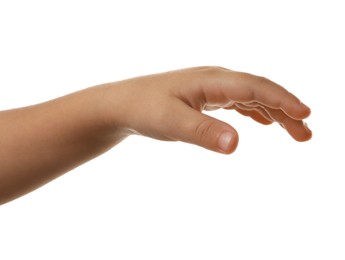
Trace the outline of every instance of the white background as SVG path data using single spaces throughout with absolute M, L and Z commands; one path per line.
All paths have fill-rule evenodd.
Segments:
M 266 76 L 284 86 L 299 97 L 312 108 L 312 115 L 307 121 L 314 134 L 313 139 L 305 143 L 294 142 L 278 125 L 262 126 L 231 111 L 212 112 L 211 114 L 233 125 L 241 135 L 238 151 L 228 156 L 220 155 L 189 144 L 161 142 L 142 137 L 131 137 L 107 153 L 27 195 L 0 207 L 0 259 L 266 259 L 345 259 L 345 223 L 344 110 L 343 106 L 345 45 L 344 34 L 345 15 L 340 1 L 167 1 L 12 1 L 0 1 L 0 110 L 34 104 L 93 85 L 140 75 L 193 66 L 216 65 Z

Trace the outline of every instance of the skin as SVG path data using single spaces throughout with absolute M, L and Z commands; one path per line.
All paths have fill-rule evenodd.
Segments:
M 313 136 L 303 120 L 309 116 L 311 110 L 295 96 L 282 87 L 266 78 L 218 67 L 197 67 L 135 78 L 101 85 L 89 88 L 43 103 L 27 107 L 9 110 L 0 112 L 0 205 L 19 197 L 41 186 L 76 167 L 94 158 L 110 149 L 130 135 L 137 134 L 165 141 L 180 141 L 194 144 L 219 153 L 229 154 L 235 151 L 238 143 L 238 134 L 232 126 L 202 113 L 202 110 L 225 109 L 232 109 L 263 124 L 279 123 L 296 141 L 307 141 Z

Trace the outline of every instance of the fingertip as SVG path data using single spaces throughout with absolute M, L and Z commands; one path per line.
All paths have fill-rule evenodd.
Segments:
M 305 133 L 304 140 L 302 141 L 307 141 L 311 139 L 313 135 L 312 130 L 310 130 L 310 129 L 307 124 L 307 123 L 304 122 L 304 127 L 306 131 Z
M 313 134 L 311 130 L 306 137 L 304 141 L 310 141 L 308 140 L 312 139 Z
M 300 102 L 300 106 L 304 107 L 305 108 L 310 110 L 310 108 L 305 104 L 301 101 Z
M 291 106 L 291 105 L 287 108 L 288 107 L 283 108 L 282 106 L 282 110 L 288 115 L 292 118 L 297 120 L 301 120 L 305 119 L 310 116 L 311 112 L 311 109 L 307 106 L 304 104 L 300 102 L 299 104 Z
M 284 111 L 284 113 L 291 117 L 292 118 L 298 120 L 302 120 L 308 117 L 311 113 L 311 109 L 298 98 L 292 94 L 288 92 L 289 94 L 286 98 L 282 99 L 280 103 L 280 107 L 279 108 Z
M 312 137 L 312 132 L 310 131 L 311 132 L 307 132 L 302 136 L 294 137 L 295 140 L 299 142 L 304 142 L 309 141 Z
M 309 117 L 311 113 L 311 109 L 306 105 L 302 102 L 300 102 L 301 111 L 301 115 L 304 119 L 305 118 Z
M 295 140 L 299 142 L 305 142 L 311 139 L 313 134 L 311 130 L 309 128 L 306 123 L 303 123 L 303 127 L 300 131 L 296 132 L 293 134 L 292 132 L 290 133 Z

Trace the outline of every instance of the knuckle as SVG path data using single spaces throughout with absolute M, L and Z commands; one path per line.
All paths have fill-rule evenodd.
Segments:
M 195 128 L 195 133 L 200 143 L 205 144 L 209 138 L 212 133 L 214 132 L 213 130 L 215 126 L 215 124 L 214 120 L 210 119 L 206 119 L 197 124 L 197 125 Z
M 268 83 L 271 81 L 269 79 L 263 76 L 256 76 L 256 81 L 257 79 L 258 84 L 263 85 Z
M 217 73 L 222 72 L 225 70 L 223 67 L 217 66 L 207 66 L 203 69 L 208 73 L 213 74 Z
M 201 73 L 208 76 L 216 75 L 221 72 L 223 72 L 228 69 L 226 69 L 222 67 L 218 66 L 204 66 L 200 67 L 197 67 L 196 70 Z

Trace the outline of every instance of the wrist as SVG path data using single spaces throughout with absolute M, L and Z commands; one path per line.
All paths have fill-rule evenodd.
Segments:
M 130 135 L 134 132 L 130 127 L 128 123 L 128 103 L 129 98 L 126 96 L 126 92 L 123 87 L 121 83 L 113 82 L 115 83 L 110 83 L 102 84 L 93 88 L 97 91 L 95 105 L 96 106 L 95 110 L 97 115 L 96 117 L 99 122 L 106 131 L 110 132 L 113 136 L 117 136 L 123 139 Z

